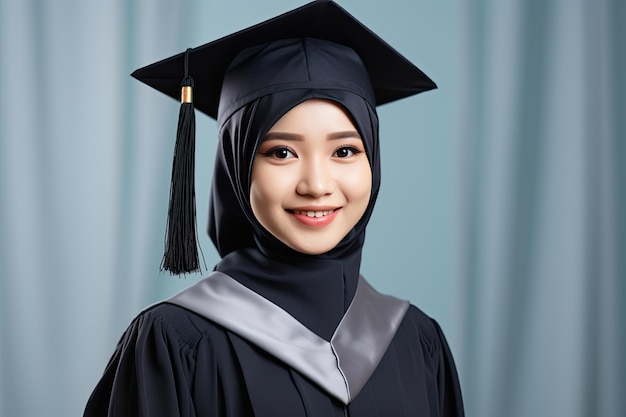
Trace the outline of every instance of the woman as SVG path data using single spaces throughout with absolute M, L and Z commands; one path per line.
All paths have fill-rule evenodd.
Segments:
M 380 185 L 377 114 L 374 106 L 436 87 L 431 80 L 333 2 L 318 1 L 257 26 L 140 70 L 133 75 L 171 95 L 169 86 L 158 85 L 171 68 L 185 59 L 186 72 L 203 75 L 196 82 L 196 107 L 218 120 L 220 140 L 213 184 L 209 232 L 222 258 L 210 276 L 175 296 L 142 312 L 126 331 L 87 406 L 85 416 L 463 416 L 462 400 L 452 357 L 438 324 L 408 302 L 378 293 L 358 274 L 365 231 Z

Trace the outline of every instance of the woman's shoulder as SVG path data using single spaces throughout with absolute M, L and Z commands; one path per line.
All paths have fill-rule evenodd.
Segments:
M 409 321 L 413 325 L 418 327 L 423 330 L 434 330 L 433 326 L 436 321 L 430 316 L 414 304 L 410 304 L 405 317 L 405 321 Z
M 231 375 L 236 375 L 236 369 L 225 331 L 214 323 L 178 306 L 164 302 L 148 307 L 135 317 L 122 336 L 109 362 L 86 407 L 85 416 L 192 415 L 194 408 L 202 407 L 208 409 L 220 400 L 211 395 L 211 389 L 202 392 L 202 398 L 195 398 L 193 390 L 184 388 L 193 386 L 216 387 L 221 383 L 216 377 L 217 364 L 229 370 Z
M 405 317 L 401 325 L 401 329 L 405 335 L 419 339 L 422 344 L 434 349 L 439 349 L 447 344 L 442 330 L 438 322 L 415 305 L 411 304 L 408 309 Z
M 224 334 L 224 329 L 212 321 L 180 306 L 166 302 L 161 302 L 145 309 L 136 316 L 129 327 L 128 332 L 134 329 L 139 333 L 144 333 L 148 332 L 159 333 L 168 339 L 175 341 L 179 344 L 191 347 L 197 346 L 200 341 L 205 340 L 209 340 Z

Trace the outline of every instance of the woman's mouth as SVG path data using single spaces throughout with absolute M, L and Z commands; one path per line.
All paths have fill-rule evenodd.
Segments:
M 302 224 L 311 227 L 320 227 L 325 226 L 331 223 L 335 218 L 337 214 L 340 210 L 340 208 L 334 208 L 336 209 L 317 210 L 297 209 L 288 209 L 287 212 L 291 214 L 293 218 Z

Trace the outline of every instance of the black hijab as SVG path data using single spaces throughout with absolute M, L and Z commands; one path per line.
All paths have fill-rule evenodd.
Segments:
M 208 231 L 222 258 L 215 269 L 225 273 L 284 309 L 318 335 L 329 341 L 356 291 L 366 225 L 372 212 L 380 184 L 380 166 L 377 117 L 371 86 L 364 67 L 357 55 L 349 48 L 326 41 L 306 38 L 278 41 L 245 50 L 234 60 L 224 81 L 218 119 L 220 131 L 211 196 Z M 331 100 L 346 109 L 363 141 L 372 172 L 372 189 L 369 203 L 364 214 L 355 226 L 332 250 L 320 255 L 306 255 L 291 249 L 266 230 L 254 216 L 250 203 L 250 180 L 255 153 L 269 130 L 290 109 L 309 99 Z

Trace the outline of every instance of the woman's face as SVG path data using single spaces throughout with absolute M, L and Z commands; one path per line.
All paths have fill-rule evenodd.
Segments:
M 253 212 L 260 223 L 277 238 L 296 251 L 307 254 L 322 254 L 334 248 L 358 222 L 366 210 L 370 198 L 372 178 L 370 167 L 361 138 L 344 109 L 334 102 L 316 99 L 307 101 L 290 110 L 272 127 L 259 147 L 253 163 L 250 194 L 250 199 Z

